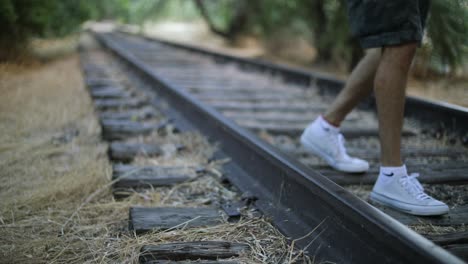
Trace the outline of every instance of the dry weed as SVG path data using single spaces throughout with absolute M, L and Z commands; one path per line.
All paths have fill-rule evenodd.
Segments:
M 218 178 L 222 174 L 220 168 L 225 161 L 215 161 L 209 160 L 216 148 L 197 133 L 172 134 L 170 128 L 164 136 L 154 134 L 138 140 L 166 143 L 165 155 L 154 159 L 139 158 L 134 163 L 187 167 L 203 165 L 206 171 L 203 175 L 195 175 L 193 180 L 173 186 L 137 192 L 122 200 L 115 201 L 111 193 L 110 168 L 105 153 L 106 147 L 99 139 L 100 130 L 93 112 L 91 102 L 83 86 L 76 57 L 72 56 L 37 68 L 17 71 L 9 66 L 0 66 L 0 70 L 7 69 L 1 73 L 0 124 L 1 131 L 0 138 L 0 190 L 0 263 L 137 263 L 141 245 L 178 241 L 199 240 L 228 240 L 248 243 L 253 251 L 239 260 L 245 263 L 289 263 L 295 261 L 311 262 L 299 251 L 295 251 L 287 244 L 287 240 L 265 219 L 254 217 L 247 211 L 242 221 L 203 228 L 161 231 L 138 236 L 127 231 L 129 206 L 207 206 L 227 200 L 237 199 L 238 194 L 219 183 Z M 184 145 L 185 149 L 177 157 L 171 154 L 170 146 Z

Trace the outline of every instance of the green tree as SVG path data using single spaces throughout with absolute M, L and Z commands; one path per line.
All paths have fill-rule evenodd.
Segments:
M 213 32 L 229 39 L 235 39 L 236 35 L 246 33 L 255 33 L 267 38 L 282 29 L 290 30 L 297 34 L 302 34 L 310 37 L 312 44 L 318 49 L 318 62 L 347 62 L 350 70 L 356 64 L 362 55 L 362 51 L 357 40 L 351 36 L 348 24 L 346 0 L 297 0 L 293 1 L 281 0 L 258 0 L 254 1 L 242 0 L 220 0 L 216 1 L 202 0 L 194 0 L 202 16 L 207 22 Z M 468 31 L 467 27 L 468 19 L 468 0 L 433 0 L 428 25 L 429 66 L 438 69 L 448 69 L 452 71 L 463 64 L 467 56 Z
M 439 72 L 454 72 L 458 67 L 463 65 L 468 56 L 468 2 L 465 0 L 433 0 L 428 24 L 428 28 L 427 35 L 429 40 L 428 45 L 429 54 L 430 58 L 428 66 Z
M 0 60 L 15 58 L 17 54 L 23 52 L 26 46 L 30 37 L 62 36 L 76 30 L 82 22 L 89 18 L 91 7 L 87 1 L 61 0 L 45 0 L 41 1 L 31 0 L 0 0 L 0 22 L 2 26 L 0 33 Z

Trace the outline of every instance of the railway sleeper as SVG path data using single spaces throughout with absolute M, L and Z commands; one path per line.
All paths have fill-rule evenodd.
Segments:
M 231 260 L 199 260 L 181 261 L 161 260 L 155 260 L 145 261 L 141 260 L 140 263 L 147 264 L 241 264 L 242 262 L 230 259 Z
M 406 225 L 425 225 L 444 226 L 446 227 L 451 226 L 455 227 L 465 225 L 468 218 L 468 205 L 460 206 L 451 209 L 448 214 L 440 216 L 416 216 L 402 213 L 397 211 L 390 208 L 380 206 L 377 204 L 374 205 L 379 208 L 379 209 Z
M 94 100 L 95 99 L 124 99 L 132 97 L 132 93 L 126 91 L 122 88 L 116 87 L 106 86 L 108 87 L 104 87 L 97 89 L 90 89 L 90 93 Z
M 468 261 L 468 244 L 453 244 L 455 245 L 450 245 L 442 247 L 444 248 L 453 254 L 466 261 Z
M 454 244 L 468 244 L 468 231 L 465 231 L 461 232 L 456 232 L 452 233 L 435 235 L 433 234 L 422 234 L 426 237 L 435 243 L 442 246 Z
M 198 175 L 200 170 L 195 168 L 179 167 L 146 166 L 137 166 L 117 164 L 113 166 L 113 180 L 115 181 L 114 188 L 120 189 L 129 188 L 154 187 L 169 186 L 187 181 L 188 180 L 192 179 Z
M 111 87 L 117 85 L 115 81 L 114 81 L 109 78 L 99 78 L 87 77 L 85 78 L 85 82 L 86 86 L 90 89 L 93 89 L 101 87 Z
M 130 98 L 128 99 L 99 99 L 94 102 L 97 109 L 101 110 L 118 109 L 133 109 L 138 108 L 146 104 L 147 100 L 139 98 Z
M 138 234 L 140 234 L 151 231 L 180 229 L 184 228 L 202 227 L 216 225 L 224 223 L 226 217 L 217 208 L 201 207 L 131 207 L 129 211 L 129 230 L 133 231 Z
M 439 166 L 429 164 L 413 165 L 409 163 L 410 170 L 416 171 L 421 174 L 418 178 L 422 183 L 433 184 L 438 184 L 442 183 L 447 184 L 464 184 L 468 182 L 468 175 L 466 174 L 467 168 L 453 168 L 448 165 L 443 169 Z M 379 169 L 376 167 L 371 167 L 370 170 L 365 173 L 355 174 L 339 172 L 329 168 L 320 167 L 311 165 L 317 169 L 325 176 L 336 183 L 342 185 L 360 185 L 365 184 L 369 185 L 374 184 L 379 173 Z
M 241 256 L 250 250 L 249 244 L 224 241 L 192 241 L 190 242 L 181 242 L 164 244 L 143 246 L 141 249 L 140 258 L 140 263 L 165 263 L 156 261 L 177 261 L 173 263 L 180 263 L 178 261 L 199 260 L 195 262 L 186 262 L 189 263 L 239 263 L 232 260 L 225 262 L 219 262 L 220 259 L 227 259 Z
M 141 135 L 145 135 L 150 133 L 154 131 L 159 131 L 167 126 L 171 122 L 168 120 L 163 121 L 157 124 L 146 122 L 142 123 L 129 120 L 113 119 L 101 119 L 102 131 L 103 138 L 106 140 L 120 140 Z
M 143 156 L 152 157 L 161 155 L 163 152 L 162 148 L 158 145 L 150 144 L 138 143 L 114 142 L 109 146 L 109 155 L 110 159 L 116 162 L 124 162 L 122 163 L 130 162 L 137 156 Z M 183 146 L 177 146 L 178 151 L 183 149 Z
M 155 109 L 150 106 L 146 106 L 146 107 L 135 109 L 128 110 L 124 111 L 105 111 L 98 113 L 101 120 L 107 119 L 112 120 L 123 120 L 140 121 L 145 120 L 151 118 L 157 117 L 160 115 Z
M 103 76 L 107 76 L 109 73 L 107 70 L 99 65 L 92 63 L 86 63 L 81 65 L 82 67 L 82 69 L 86 76 L 97 75 Z
M 453 148 L 443 147 L 439 148 L 423 147 L 405 147 L 401 149 L 403 157 L 432 157 L 441 158 L 445 157 L 453 159 L 459 158 L 463 158 L 463 156 L 466 152 L 466 150 L 459 148 Z M 380 157 L 380 147 L 369 148 L 365 149 L 354 147 L 347 147 L 347 150 L 351 155 L 370 160 L 378 160 Z M 305 157 L 310 155 L 308 151 L 301 146 L 286 146 L 277 146 L 282 150 L 292 155 Z
M 255 122 L 239 121 L 238 122 L 241 126 L 254 131 L 257 132 L 265 131 L 273 135 L 285 135 L 297 138 L 301 135 L 304 130 L 304 126 L 295 124 L 264 124 Z M 348 139 L 360 138 L 369 137 L 378 137 L 379 135 L 377 127 L 359 127 L 361 128 L 353 127 L 349 127 L 343 126 L 341 129 L 341 133 Z M 402 132 L 402 137 L 409 137 L 416 136 L 415 132 L 405 128 Z

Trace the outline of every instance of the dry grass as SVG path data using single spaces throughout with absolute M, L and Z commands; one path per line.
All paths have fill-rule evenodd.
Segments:
M 67 37 L 55 39 L 41 39 L 37 38 L 32 40 L 29 46 L 30 51 L 33 56 L 38 59 L 42 61 L 48 61 L 53 60 L 66 55 L 70 54 L 76 50 L 78 43 L 80 35 L 79 34 L 75 34 Z
M 3 95 L 0 99 L 0 177 L 0 202 L 1 206 L 0 217 L 1 263 L 35 263 L 48 262 L 60 257 L 59 252 L 70 246 L 69 236 L 60 236 L 60 227 L 84 199 L 107 182 L 109 177 L 109 170 L 105 153 L 105 147 L 99 140 L 99 127 L 94 117 L 89 97 L 85 93 L 78 67 L 78 58 L 73 55 L 58 61 L 41 66 L 5 65 L 0 66 L 0 91 Z
M 241 221 L 234 223 L 226 222 L 215 227 L 161 231 L 138 236 L 126 230 L 129 206 L 204 206 L 216 204 L 221 201 L 238 199 L 238 194 L 220 184 L 218 179 L 221 174 L 220 165 L 229 160 L 217 161 L 208 161 L 216 149 L 197 133 L 172 134 L 169 129 L 164 136 L 156 134 L 136 140 L 166 143 L 163 156 L 153 159 L 140 157 L 134 163 L 173 166 L 204 166 L 207 172 L 190 181 L 173 186 L 137 192 L 122 200 L 115 201 L 111 193 L 110 168 L 105 153 L 106 147 L 99 139 L 99 127 L 93 113 L 90 99 L 84 89 L 78 67 L 78 57 L 72 56 L 44 65 L 27 66 L 21 65 L 0 65 L 0 130 L 0 178 L 0 263 L 137 263 L 141 245 L 177 241 L 200 240 L 229 240 L 249 243 L 252 251 L 239 259 L 243 263 L 311 263 L 310 259 L 303 256 L 303 252 L 292 250 L 283 236 L 264 219 L 255 217 L 252 211 L 246 211 Z M 187 147 L 177 158 L 170 147 L 179 144 Z

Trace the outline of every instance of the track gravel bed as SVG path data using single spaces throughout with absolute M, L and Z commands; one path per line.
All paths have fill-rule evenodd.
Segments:
M 368 100 L 350 114 L 343 124 L 342 131 L 347 138 L 347 146 L 351 154 L 363 157 L 371 161 L 371 168 L 368 173 L 357 175 L 348 175 L 331 170 L 324 162 L 302 150 L 297 140 L 304 127 L 326 109 L 333 99 L 333 93 L 325 90 L 314 82 L 306 84 L 286 82 L 282 76 L 241 67 L 236 63 L 199 53 L 129 35 L 119 33 L 106 35 L 106 41 L 110 41 L 130 54 L 132 60 L 136 60 L 161 77 L 163 81 L 183 90 L 214 108 L 240 125 L 257 133 L 260 138 L 297 159 L 321 175 L 341 185 L 365 200 L 377 173 L 379 152 L 377 119 L 372 101 Z M 443 217 L 411 217 L 382 207 L 383 211 L 433 240 L 440 241 L 434 235 L 443 233 L 464 234 L 467 209 L 466 202 L 467 196 L 465 183 L 468 179 L 466 162 L 468 158 L 466 134 L 454 132 L 449 128 L 432 127 L 412 117 L 406 118 L 403 130 L 403 150 L 407 157 L 405 161 L 411 170 L 416 170 L 423 174 L 420 178 L 429 193 L 451 205 L 451 214 Z M 182 152 L 187 150 L 179 142 L 173 143 L 172 153 L 179 154 L 179 145 Z M 460 245 L 442 244 L 460 256 Z M 150 142 L 152 136 L 146 136 Z
M 155 263 L 163 255 L 153 256 L 151 246 L 170 245 L 174 242 L 213 241 L 221 241 L 243 242 L 247 249 L 240 254 L 228 258 L 226 263 L 290 263 L 298 261 L 311 264 L 310 258 L 305 255 L 303 251 L 297 251 L 289 244 L 287 238 L 280 234 L 255 208 L 250 202 L 249 194 L 242 194 L 223 177 L 223 165 L 229 163 L 229 159 L 215 159 L 214 154 L 217 150 L 216 144 L 208 142 L 198 131 L 180 131 L 159 108 L 166 109 L 171 106 L 159 99 L 156 93 L 149 93 L 134 83 L 125 68 L 109 55 L 99 50 L 82 52 L 82 64 L 90 93 L 95 99 L 95 105 L 104 127 L 106 122 L 114 122 L 118 120 L 124 122 L 133 121 L 137 124 L 142 122 L 163 125 L 146 133 L 132 134 L 117 138 L 107 138 L 110 142 L 110 152 L 115 144 L 131 144 L 139 146 L 158 146 L 158 152 L 152 155 L 144 151 L 137 151 L 127 160 L 114 161 L 114 174 L 119 167 L 122 172 L 119 177 L 114 178 L 114 196 L 124 203 L 131 202 L 130 217 L 136 217 L 136 210 L 171 210 L 199 208 L 191 211 L 188 222 L 180 226 L 174 226 L 170 223 L 179 213 L 173 212 L 168 215 L 168 224 L 160 229 L 151 227 L 141 234 L 141 240 L 146 241 L 140 259 L 142 263 Z M 115 91 L 122 89 L 125 96 L 132 94 L 128 99 L 141 98 L 145 103 L 138 105 L 119 103 L 112 107 L 103 108 L 99 106 L 110 100 L 121 100 L 113 98 L 102 99 L 102 87 L 115 89 L 111 97 L 116 95 Z M 167 186 L 153 181 L 157 173 L 166 173 L 171 169 L 175 174 L 184 176 L 183 181 Z M 211 208 L 220 214 L 220 221 L 211 223 L 204 221 L 195 226 L 190 226 L 200 215 L 202 211 Z M 129 218 L 131 231 L 139 233 L 138 226 L 148 224 L 157 219 L 155 216 L 141 222 Z M 139 185 L 129 185 L 125 180 L 132 178 L 132 173 L 137 174 L 145 168 L 147 172 L 147 177 L 137 179 Z M 237 214 L 229 216 L 229 212 L 221 209 L 230 205 Z M 103 130 L 103 138 L 105 135 L 121 128 L 112 126 L 109 131 Z M 186 256 L 181 259 L 176 250 L 176 260 L 185 260 Z M 157 107 L 151 102 L 158 101 Z M 147 116 L 140 112 L 152 113 Z M 193 263 L 206 263 L 201 260 Z M 133 113 L 130 117 L 124 114 Z M 209 255 L 217 251 L 213 249 Z M 200 255 L 201 259 L 208 256 Z

